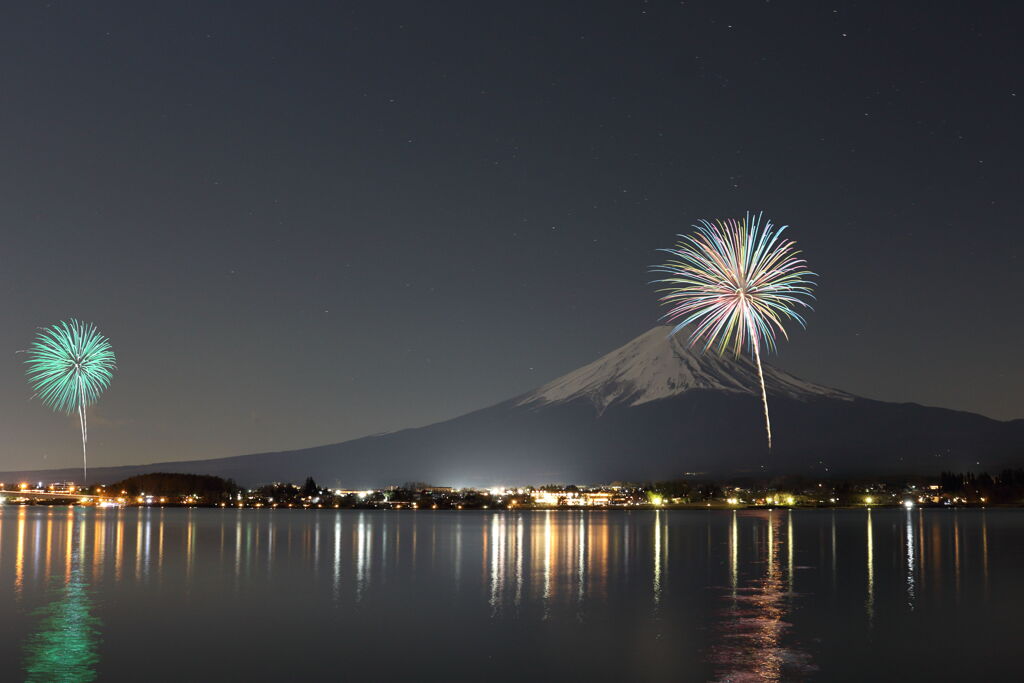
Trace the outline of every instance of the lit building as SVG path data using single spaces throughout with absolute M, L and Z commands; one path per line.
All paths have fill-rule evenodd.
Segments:
M 572 507 L 578 506 L 591 507 L 598 506 L 605 507 L 611 505 L 616 496 L 616 492 L 603 490 L 585 491 L 562 489 L 543 489 L 534 491 L 532 495 L 534 504 L 542 506 L 549 506 Z

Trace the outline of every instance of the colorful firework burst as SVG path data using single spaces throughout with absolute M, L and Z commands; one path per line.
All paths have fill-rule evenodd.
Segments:
M 761 349 L 776 350 L 776 335 L 788 338 L 783 322 L 793 319 L 802 326 L 806 324 L 798 309 L 810 309 L 807 298 L 813 299 L 813 282 L 807 278 L 816 274 L 808 270 L 793 241 L 780 238 L 787 226 L 776 227 L 759 214 L 747 213 L 744 219 L 700 220 L 691 235 L 682 235 L 674 248 L 660 250 L 671 255 L 670 260 L 652 269 L 667 276 L 655 282 L 666 286 L 659 290 L 661 302 L 671 308 L 662 318 L 673 324 L 672 335 L 692 324 L 689 343 L 706 351 L 715 346 L 719 354 L 731 350 L 737 357 L 745 347 L 756 361 L 763 399 L 769 450 L 772 444 L 766 392 L 760 355 Z

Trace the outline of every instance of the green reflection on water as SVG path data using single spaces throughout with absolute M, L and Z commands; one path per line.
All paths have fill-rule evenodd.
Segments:
M 55 598 L 34 613 L 40 620 L 37 630 L 28 636 L 23 646 L 25 655 L 24 664 L 26 682 L 60 681 L 65 682 L 89 682 L 97 678 L 96 665 L 99 660 L 100 620 L 91 613 L 92 601 L 82 565 L 82 536 L 80 532 L 75 540 L 71 570 L 63 584 L 50 590 L 55 594 Z

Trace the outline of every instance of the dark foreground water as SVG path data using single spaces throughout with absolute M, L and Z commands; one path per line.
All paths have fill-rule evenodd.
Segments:
M 1024 609 L 1024 510 L 472 512 L 294 511 L 0 507 L 1 679 L 86 681 L 327 680 L 645 680 L 1019 680 L 1023 655 L 1018 635 Z

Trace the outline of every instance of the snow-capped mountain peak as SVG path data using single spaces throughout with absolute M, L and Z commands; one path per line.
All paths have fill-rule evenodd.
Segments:
M 590 364 L 550 382 L 520 398 L 518 405 L 540 405 L 586 398 L 602 410 L 612 404 L 636 405 L 671 397 L 692 390 L 704 390 L 755 394 L 760 393 L 756 367 L 747 357 L 734 358 L 730 355 L 720 356 L 711 351 L 704 353 L 688 346 L 685 331 L 672 337 L 668 326 L 658 326 Z M 783 394 L 799 400 L 821 397 L 852 399 L 852 394 L 804 381 L 764 363 L 765 381 L 769 394 Z

